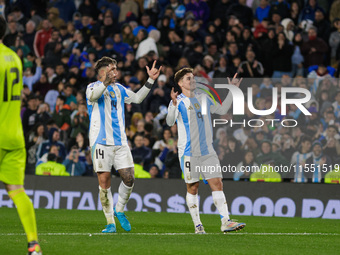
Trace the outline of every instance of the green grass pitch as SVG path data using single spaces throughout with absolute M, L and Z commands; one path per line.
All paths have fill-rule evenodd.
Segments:
M 132 231 L 128 233 L 124 231 L 116 219 L 118 234 L 100 234 L 106 222 L 103 213 L 99 211 L 57 210 L 36 209 L 40 242 L 44 255 L 62 255 L 101 254 L 105 255 L 112 254 L 189 254 L 193 255 L 200 254 L 323 254 L 340 254 L 340 220 L 290 218 L 250 217 L 241 216 L 233 217 L 248 225 L 242 231 L 225 234 L 220 232 L 220 221 L 218 215 L 201 215 L 201 219 L 208 235 L 195 235 L 193 225 L 189 214 L 136 212 L 126 212 L 132 226 Z M 27 254 L 26 239 L 22 227 L 15 209 L 0 208 L 0 254 L 6 255 Z

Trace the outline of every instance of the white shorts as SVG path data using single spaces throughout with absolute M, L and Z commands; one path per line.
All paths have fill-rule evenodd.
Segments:
M 130 149 L 128 145 L 117 146 L 97 144 L 91 148 L 92 159 L 93 163 L 94 171 L 97 172 L 111 172 L 112 165 L 117 170 L 134 167 L 134 163 Z
M 188 183 L 192 183 L 199 182 L 201 175 L 204 180 L 215 178 L 223 178 L 219 160 L 216 154 L 208 154 L 210 155 L 195 157 L 197 156 L 183 156 L 179 158 L 185 182 Z

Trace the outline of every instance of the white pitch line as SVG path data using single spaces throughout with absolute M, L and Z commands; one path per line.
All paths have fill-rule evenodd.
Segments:
M 340 234 L 338 233 L 250 233 L 244 232 L 238 233 L 232 232 L 234 233 L 226 233 L 229 235 L 242 235 L 267 236 L 265 235 L 274 236 L 281 236 L 279 235 L 286 236 L 339 236 Z M 133 235 L 154 236 L 166 236 L 187 235 L 195 235 L 195 233 L 114 233 L 111 235 Z M 39 236 L 88 236 L 93 235 L 95 236 L 108 235 L 107 233 L 39 233 Z M 0 233 L 0 236 L 21 236 L 26 235 L 23 233 Z M 223 233 L 206 233 L 206 235 L 220 235 Z

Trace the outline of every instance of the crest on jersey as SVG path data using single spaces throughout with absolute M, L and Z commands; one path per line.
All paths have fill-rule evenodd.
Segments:
M 116 97 L 115 96 L 114 92 L 110 92 L 112 98 Z
M 188 108 L 188 110 L 193 110 L 193 107 L 190 105 Z
M 200 108 L 200 105 L 197 103 L 194 104 L 194 105 L 197 110 L 201 109 Z

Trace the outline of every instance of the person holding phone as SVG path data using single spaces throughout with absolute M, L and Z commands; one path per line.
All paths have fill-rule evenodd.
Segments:
M 78 146 L 73 146 L 68 156 L 64 161 L 63 164 L 65 165 L 66 169 L 66 170 L 70 175 L 71 176 L 81 176 L 85 173 L 86 169 L 84 162 L 79 161 L 79 149 L 76 147 Z

